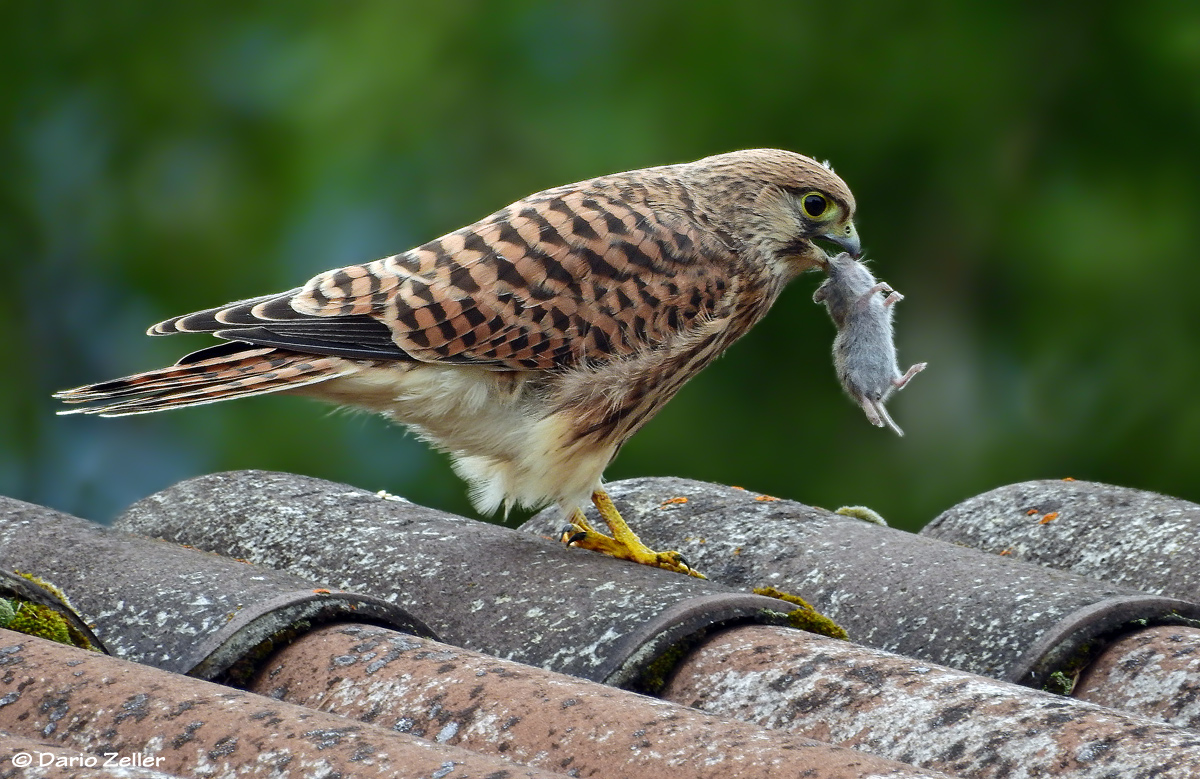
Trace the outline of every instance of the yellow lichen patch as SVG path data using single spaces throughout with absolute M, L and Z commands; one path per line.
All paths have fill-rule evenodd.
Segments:
M 868 507 L 864 506 L 842 506 L 833 513 L 853 518 L 885 527 L 889 524 L 879 513 Z
M 767 495 L 760 495 L 754 498 L 756 501 L 765 502 L 772 502 L 779 501 L 782 499 Z
M 787 613 L 789 623 L 792 627 L 825 636 L 842 640 L 848 640 L 848 635 L 846 631 L 832 620 L 816 611 L 810 604 L 798 596 L 783 592 L 773 587 L 761 587 L 752 589 L 754 594 L 775 598 L 801 607 Z
M 660 509 L 672 505 L 684 504 L 688 502 L 688 497 L 673 497 L 665 500 L 660 504 Z
M 35 584 L 52 595 L 62 603 L 73 611 L 77 611 L 72 605 L 63 591 L 53 584 L 38 577 L 30 573 L 14 570 L 16 574 Z
M 1043 525 L 1055 520 L 1058 516 L 1058 512 L 1050 512 L 1044 516 L 1040 521 L 1039 519 L 1039 524 L 1043 524 Z

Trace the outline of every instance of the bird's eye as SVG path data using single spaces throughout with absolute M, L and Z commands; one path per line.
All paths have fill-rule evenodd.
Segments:
M 814 193 L 810 193 L 803 198 L 802 203 L 802 207 L 806 215 L 813 218 L 819 217 L 825 213 L 828 207 L 828 201 L 824 196 Z

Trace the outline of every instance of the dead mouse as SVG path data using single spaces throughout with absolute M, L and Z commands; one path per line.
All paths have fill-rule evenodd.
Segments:
M 838 330 L 833 347 L 834 362 L 838 377 L 847 393 L 861 406 L 870 422 L 878 427 L 888 426 L 901 436 L 903 432 L 890 417 L 884 404 L 892 392 L 905 386 L 912 377 L 926 367 L 926 363 L 915 364 L 902 375 L 899 371 L 893 337 L 893 305 L 904 298 L 885 283 L 877 281 L 865 265 L 844 252 L 831 258 L 826 269 L 828 277 L 814 293 L 814 302 L 824 303 Z

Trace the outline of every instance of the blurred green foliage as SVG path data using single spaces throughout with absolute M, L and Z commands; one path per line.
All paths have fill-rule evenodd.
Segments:
M 818 505 L 865 504 L 911 529 L 964 497 L 1016 480 L 1068 476 L 1113 482 L 1200 500 L 1200 307 L 1191 297 L 1200 279 L 1200 5 L 1182 3 L 744 2 L 497 2 L 79 3 L 9 0 L 0 4 L 0 248 L 6 300 L 0 311 L 0 492 L 104 521 L 140 497 L 196 474 L 239 468 L 287 470 L 395 492 L 430 505 L 469 514 L 464 490 L 441 457 L 374 417 L 331 413 L 311 400 L 272 397 L 121 420 L 54 416 L 53 390 L 163 365 L 208 341 L 198 337 L 146 339 L 143 328 L 168 316 L 297 285 L 319 270 L 393 254 L 467 223 L 533 191 L 595 175 L 761 145 L 788 148 L 831 161 L 858 195 L 859 229 L 878 274 L 906 294 L 897 321 L 901 361 L 931 364 L 890 406 L 907 438 L 876 430 L 840 392 L 831 365 L 832 324 L 810 297 L 819 277 L 800 278 L 759 327 L 692 383 L 620 455 L 607 477 L 668 474 L 725 482 Z

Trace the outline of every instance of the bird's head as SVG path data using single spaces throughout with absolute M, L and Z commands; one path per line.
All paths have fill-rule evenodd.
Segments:
M 734 208 L 725 215 L 733 232 L 746 245 L 754 248 L 786 278 L 816 266 L 825 267 L 830 257 L 821 246 L 822 241 L 858 258 L 863 252 L 854 222 L 855 200 L 847 185 L 828 164 L 791 152 L 772 149 L 757 149 L 730 153 L 700 160 L 695 164 L 706 170 L 715 189 L 723 191 Z

